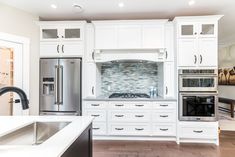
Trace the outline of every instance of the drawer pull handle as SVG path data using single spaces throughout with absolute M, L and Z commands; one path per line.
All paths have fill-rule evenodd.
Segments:
M 124 130 L 124 128 L 115 128 L 115 130 L 122 131 L 120 130 Z
M 135 115 L 135 117 L 142 118 L 140 117 L 144 117 L 144 115 Z
M 143 131 L 145 129 L 143 128 L 135 128 L 135 130 L 139 131 Z
M 123 107 L 125 105 L 121 104 L 116 104 L 115 106 L 119 107 Z
M 170 129 L 164 129 L 160 128 L 161 131 L 168 131 Z
M 124 117 L 124 115 L 115 115 L 115 117 Z
M 168 107 L 168 105 L 162 105 L 162 104 L 159 106 L 164 107 Z
M 199 131 L 193 130 L 194 133 L 203 133 L 203 131 L 201 130 Z
M 160 117 L 165 118 L 170 117 L 167 115 L 160 115 Z
M 101 106 L 98 104 L 91 104 L 91 106 Z
M 101 115 L 90 115 L 94 117 L 99 117 Z
M 100 128 L 93 128 L 93 130 L 100 130 Z
M 145 105 L 134 105 L 137 107 L 143 107 Z

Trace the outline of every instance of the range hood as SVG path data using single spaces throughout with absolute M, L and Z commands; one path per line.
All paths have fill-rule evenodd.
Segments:
M 121 61 L 141 60 L 143 61 L 162 62 L 164 62 L 166 55 L 166 50 L 164 49 L 122 49 L 124 50 L 118 49 L 119 50 L 113 49 L 114 50 L 109 49 L 111 50 L 95 50 L 93 56 L 94 60 L 98 63 L 102 62 Z

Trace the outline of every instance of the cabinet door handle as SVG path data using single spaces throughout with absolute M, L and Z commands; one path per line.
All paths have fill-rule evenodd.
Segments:
M 135 128 L 135 130 L 139 131 L 143 131 L 145 129 L 143 128 Z
M 160 128 L 161 131 L 168 131 L 170 129 L 164 129 Z
M 94 95 L 94 85 L 92 88 L 92 95 Z
M 166 50 L 166 60 L 168 57 L 168 52 Z
M 99 117 L 101 115 L 90 115 L 94 117 Z
M 144 117 L 144 115 L 135 115 L 135 117 L 139 118 Z
M 197 35 L 197 32 L 195 32 L 194 35 Z
M 198 56 L 194 55 L 194 64 L 198 63 L 197 62 L 197 57 Z
M 169 117 L 167 116 L 169 115 L 160 115 L 160 117 L 165 118 Z
M 115 128 L 115 130 L 122 131 L 120 130 L 124 130 L 124 128 Z
M 120 117 L 124 117 L 124 115 L 115 115 L 115 117 L 122 118 Z
M 202 55 L 200 55 L 200 65 L 202 62 Z
M 91 104 L 91 106 L 101 106 L 98 104 Z
M 121 104 L 116 104 L 115 106 L 119 107 L 123 107 L 125 105 Z
M 59 45 L 57 45 L 57 53 L 59 53 Z
M 100 128 L 91 128 L 94 130 L 100 130 Z
M 161 107 L 168 107 L 168 105 L 166 105 L 160 104 Z
M 194 133 L 203 133 L 203 130 L 197 131 L 199 130 L 193 130 Z
M 145 105 L 137 105 L 137 104 L 134 106 L 139 107 L 143 107 Z
M 62 45 L 62 53 L 64 53 L 64 45 Z
M 168 93 L 168 87 L 166 85 L 166 96 Z
M 92 58 L 94 61 L 94 50 L 92 53 Z

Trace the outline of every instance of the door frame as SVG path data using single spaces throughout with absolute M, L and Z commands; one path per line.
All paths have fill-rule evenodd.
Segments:
M 23 68 L 23 72 L 22 76 L 23 78 L 22 87 L 23 89 L 29 98 L 29 91 L 30 77 L 29 73 L 30 71 L 29 66 L 30 68 L 30 39 L 25 37 L 14 35 L 2 32 L 0 32 L 0 40 L 4 40 L 3 41 L 15 43 L 22 44 L 23 49 L 22 53 L 23 65 L 22 63 Z M 29 114 L 29 110 L 26 110 L 26 112 L 23 112 L 23 115 L 27 115 Z

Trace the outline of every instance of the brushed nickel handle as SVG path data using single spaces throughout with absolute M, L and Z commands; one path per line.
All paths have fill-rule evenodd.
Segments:
M 100 128 L 91 128 L 94 130 L 100 130 Z
M 115 115 L 115 117 L 122 118 L 120 117 L 124 117 L 124 115 Z
M 168 57 L 168 52 L 166 50 L 166 60 Z
M 64 45 L 62 45 L 62 53 L 64 53 Z
M 125 105 L 121 104 L 116 104 L 115 106 L 119 107 L 123 107 Z
M 99 117 L 101 115 L 90 115 L 94 117 Z
M 94 85 L 92 88 L 92 95 L 94 95 Z
M 92 53 L 92 58 L 94 61 L 94 50 Z
M 143 128 L 135 128 L 135 130 L 139 131 L 143 131 L 145 129 Z
M 198 56 L 194 55 L 194 64 L 198 63 L 197 62 L 197 57 Z
M 124 128 L 115 128 L 115 130 L 122 131 L 120 130 L 124 130 Z
M 164 129 L 160 128 L 161 131 L 168 131 L 170 129 Z
M 57 45 L 57 53 L 59 53 L 59 45 Z
M 168 93 L 168 87 L 166 85 L 166 96 Z
M 160 115 L 160 117 L 165 118 L 170 117 L 167 115 Z
M 59 104 L 62 105 L 63 103 L 63 66 L 59 66 Z
M 168 105 L 166 105 L 160 104 L 161 107 L 168 107 Z
M 91 106 L 100 106 L 100 104 L 91 104 Z
M 54 83 L 55 93 L 54 97 L 55 95 L 55 100 L 54 104 L 58 104 L 58 81 L 59 75 L 58 77 L 59 71 L 58 73 L 59 70 L 57 64 L 55 67 L 55 82 Z
M 145 105 L 139 105 L 137 104 L 134 106 L 139 107 L 143 107 Z
M 135 117 L 139 118 L 144 117 L 144 115 L 135 115 Z
M 202 55 L 200 55 L 200 65 L 202 62 Z

